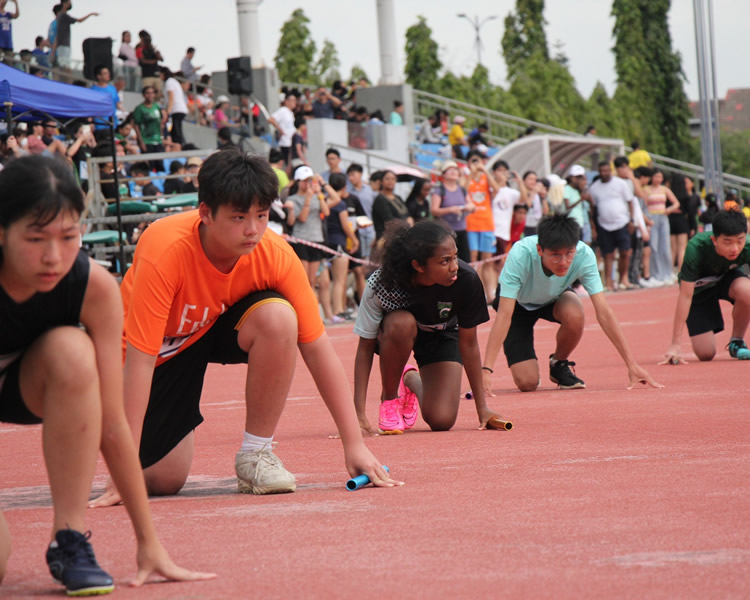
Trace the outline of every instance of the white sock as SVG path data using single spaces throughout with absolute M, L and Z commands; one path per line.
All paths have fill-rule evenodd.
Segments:
M 264 437 L 256 436 L 247 432 L 243 432 L 243 441 L 241 447 L 241 452 L 250 452 L 263 449 L 266 445 L 270 445 L 273 440 L 273 436 L 269 437 Z
M 553 367 L 557 364 L 558 360 L 554 358 L 554 355 L 550 357 L 550 366 L 554 366 Z

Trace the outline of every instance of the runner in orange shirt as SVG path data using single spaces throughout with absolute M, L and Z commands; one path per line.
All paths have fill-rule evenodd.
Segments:
M 137 444 L 149 492 L 153 495 L 175 494 L 185 485 L 194 449 L 194 429 L 203 421 L 199 405 L 207 363 L 247 363 L 246 412 L 243 442 L 234 462 L 240 491 L 258 494 L 293 492 L 296 488 L 295 480 L 272 451 L 273 437 L 294 374 L 297 345 L 339 430 L 344 447 L 346 468 L 352 477 L 365 472 L 376 485 L 389 486 L 396 484 L 364 445 L 341 362 L 335 354 L 318 312 L 317 302 L 301 264 L 290 246 L 272 231 L 266 231 L 269 209 L 279 190 L 276 176 L 264 158 L 246 155 L 234 148 L 212 154 L 203 164 L 198 176 L 200 208 L 156 221 L 141 235 L 132 266 L 121 284 L 126 317 L 123 338 L 126 413 Z M 119 494 L 109 481 L 105 494 L 91 505 L 106 506 L 119 502 Z
M 470 250 L 471 262 L 491 258 L 495 250 L 495 231 L 491 200 L 500 188 L 493 176 L 485 166 L 486 156 L 478 150 L 471 150 L 467 157 L 470 173 L 467 186 L 468 196 L 476 210 L 466 215 L 466 226 Z M 477 267 L 477 271 L 483 283 L 488 304 L 494 299 L 495 292 L 497 285 L 497 271 L 492 263 L 485 263 Z

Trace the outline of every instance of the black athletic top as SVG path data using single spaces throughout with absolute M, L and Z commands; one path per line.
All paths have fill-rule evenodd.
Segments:
M 9 297 L 4 288 L 0 285 L 0 379 L 8 366 L 43 333 L 56 327 L 68 325 L 77 326 L 80 322 L 80 314 L 88 282 L 90 266 L 88 255 L 81 249 L 70 271 L 58 284 L 54 289 L 48 292 L 38 292 L 22 303 L 17 303 Z

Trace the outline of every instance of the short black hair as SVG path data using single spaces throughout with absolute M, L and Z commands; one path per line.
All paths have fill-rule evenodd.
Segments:
M 474 150 L 469 151 L 466 157 L 466 161 L 470 161 L 475 157 L 480 159 L 480 160 L 485 158 L 484 154 L 482 153 L 478 150 L 474 149 Z
M 393 103 L 394 108 L 397 108 L 402 106 L 403 104 L 403 102 L 399 100 L 394 100 Z
M 37 47 L 43 42 L 45 38 L 42 36 L 37 36 L 35 39 L 35 46 L 37 46 Z
M 623 156 L 619 156 L 614 159 L 614 164 L 615 168 L 621 168 L 619 167 L 629 166 L 629 161 L 627 157 Z
M 492 168 L 493 170 L 497 170 L 499 168 L 503 167 L 508 170 L 510 170 L 510 166 L 509 165 L 506 161 L 501 159 L 502 160 L 497 160 L 494 164 Z
M 376 171 L 371 174 L 369 179 L 371 182 L 374 181 L 380 181 L 382 180 L 385 173 L 385 171 L 379 171 L 381 170 L 377 171 Z
M 267 210 L 278 195 L 278 179 L 267 160 L 263 156 L 248 154 L 235 147 L 231 147 L 223 151 L 212 154 L 204 161 L 198 175 L 199 188 L 198 193 L 200 202 L 206 204 L 215 215 L 220 206 L 227 205 L 244 212 L 256 205 L 262 210 Z
M 631 146 L 633 150 L 634 151 L 640 148 L 640 144 L 639 141 L 636 140 L 631 143 Z
M 597 167 L 600 168 L 604 166 L 610 166 L 610 165 L 609 161 L 605 160 L 603 160 L 598 163 Z
M 217 135 L 218 139 L 231 142 L 232 140 L 232 129 L 228 126 L 224 126 L 217 131 Z
M 346 187 L 347 181 L 347 176 L 343 173 L 331 173 L 329 180 L 329 185 L 337 192 L 341 190 Z
M 363 168 L 361 164 L 357 163 L 352 163 L 347 169 L 346 173 L 349 174 L 353 172 L 356 172 L 363 173 Z
M 188 47 L 186 53 L 193 53 L 195 52 L 195 48 L 193 47 Z
M 642 177 L 649 177 L 649 179 L 652 175 L 652 170 L 645 166 L 641 166 L 641 167 L 636 168 L 634 172 L 634 176 L 639 178 Z
M 295 117 L 295 119 L 294 123 L 295 129 L 299 129 L 301 127 L 306 124 L 306 120 L 304 116 L 303 115 L 299 115 Z
M 109 70 L 109 67 L 103 64 L 97 64 L 94 69 L 94 76 L 96 77 L 105 69 Z
M 150 173 L 150 169 L 148 163 L 144 161 L 133 164 L 130 170 L 131 175 L 139 174 L 143 175 L 147 175 Z
M 738 209 L 722 210 L 717 212 L 712 221 L 712 236 L 717 239 L 720 235 L 733 236 L 738 235 L 743 233 L 747 233 L 747 220 L 744 214 Z
M 528 205 L 527 205 L 523 203 L 518 203 L 520 204 L 515 204 L 513 208 L 513 212 L 521 211 L 522 210 L 528 212 Z
M 281 151 L 277 149 L 271 149 L 269 153 L 269 157 L 268 159 L 271 164 L 277 163 L 283 160 L 283 155 Z
M 340 158 L 341 156 L 340 152 L 337 149 L 333 148 L 328 148 L 326 151 L 325 156 L 327 157 L 330 155 L 334 155 Z
M 576 220 L 566 215 L 558 214 L 544 217 L 539 223 L 537 227 L 538 243 L 541 248 L 552 250 L 561 250 L 576 247 L 580 237 L 580 227 Z

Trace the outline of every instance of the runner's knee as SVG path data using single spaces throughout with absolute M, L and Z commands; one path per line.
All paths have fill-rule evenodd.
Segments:
M 157 475 L 153 474 L 145 473 L 145 478 L 147 491 L 150 496 L 161 496 L 176 495 L 185 485 L 187 478 L 187 474 L 177 473 L 168 473 L 170 474 L 161 473 Z
M 62 386 L 66 389 L 83 389 L 93 385 L 98 385 L 98 375 L 95 348 L 92 340 L 86 332 L 76 327 L 58 327 L 46 333 L 41 340 L 40 358 L 44 366 L 41 376 L 45 378 L 47 385 Z
M 387 314 L 383 321 L 383 336 L 393 339 L 397 339 L 412 338 L 416 336 L 417 332 L 416 320 L 412 314 L 403 310 L 397 310 Z

